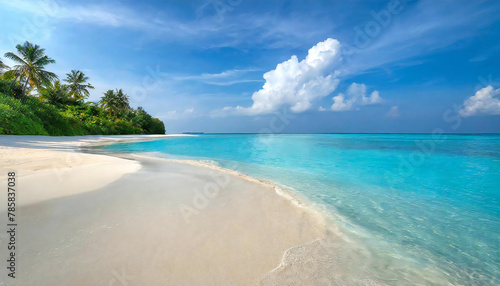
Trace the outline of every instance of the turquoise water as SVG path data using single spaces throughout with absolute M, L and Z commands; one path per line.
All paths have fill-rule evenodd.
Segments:
M 340 230 L 355 240 L 367 245 L 371 251 L 381 253 L 391 258 L 388 263 L 398 264 L 398 273 L 393 273 L 394 280 L 400 279 L 406 262 L 408 267 L 434 270 L 428 275 L 440 275 L 440 281 L 448 281 L 450 285 L 500 285 L 500 135 L 447 135 L 441 138 L 431 135 L 386 135 L 324 134 L 294 135 L 203 135 L 196 137 L 180 137 L 148 142 L 114 144 L 102 147 L 108 151 L 131 152 L 161 152 L 178 158 L 215 160 L 223 167 L 237 168 L 239 172 L 287 186 L 306 197 L 341 226 Z M 405 281 L 410 284 L 433 285 L 432 278 L 425 282 L 411 280 L 420 279 L 407 276 Z

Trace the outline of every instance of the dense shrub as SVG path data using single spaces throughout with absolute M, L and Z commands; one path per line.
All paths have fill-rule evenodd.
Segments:
M 22 86 L 17 83 L 16 81 L 10 80 L 4 80 L 0 79 L 0 93 L 5 94 L 3 95 L 11 96 L 17 99 L 20 99 L 24 97 L 24 94 Z
M 39 98 L 28 96 L 18 99 L 13 95 L 18 85 L 5 81 L 1 81 L 0 86 L 8 94 L 0 93 L 0 134 L 37 135 L 67 136 L 82 135 L 107 135 L 130 134 L 165 134 L 164 124 L 159 119 L 153 118 L 141 108 L 136 111 L 131 109 L 121 112 L 118 116 L 113 115 L 94 104 L 81 102 L 71 105 L 62 105 L 60 101 L 52 100 L 46 95 L 43 103 Z
M 152 118 L 152 125 L 151 123 L 150 128 L 148 131 L 149 134 L 165 134 L 166 132 L 166 130 L 163 122 L 157 118 Z
M 34 113 L 29 106 L 23 104 L 21 100 L 6 96 L 2 93 L 0 93 L 0 134 L 33 135 L 50 135 L 45 129 L 42 120 L 37 116 Z
M 68 94 L 70 90 L 68 86 L 63 84 L 59 81 L 57 81 L 48 85 L 43 89 L 40 90 L 40 94 L 39 99 L 44 102 L 48 103 L 57 107 L 58 108 L 63 108 L 68 105 L 81 105 L 84 103 L 80 100 L 78 100 L 71 97 Z
M 113 134 L 142 134 L 143 132 L 144 131 L 140 128 L 133 126 L 134 125 L 130 122 L 126 120 L 117 119 L 115 122 L 115 132 L 117 132 Z
M 41 102 L 38 98 L 28 97 L 22 102 L 33 110 L 34 114 L 42 120 L 44 127 L 50 135 L 57 136 L 64 136 L 85 135 L 84 129 L 82 127 L 81 123 L 73 117 L 67 116 L 60 112 L 55 106 Z
M 138 107 L 135 117 L 132 118 L 132 123 L 137 126 L 144 130 L 144 133 L 149 134 L 165 134 L 165 130 L 164 123 L 158 119 L 154 118 L 145 111 L 142 107 Z

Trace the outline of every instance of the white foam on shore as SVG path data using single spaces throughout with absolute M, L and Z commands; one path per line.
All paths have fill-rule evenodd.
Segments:
M 301 281 L 307 284 L 309 278 L 314 277 L 324 281 L 335 282 L 342 285 L 387 285 L 386 283 L 405 285 L 412 281 L 442 282 L 446 280 L 436 273 L 430 277 L 426 277 L 426 273 L 431 273 L 432 269 L 421 266 L 410 258 L 399 257 L 384 252 L 376 253 L 358 239 L 353 239 L 349 233 L 355 233 L 357 237 L 363 240 L 373 238 L 363 229 L 349 227 L 348 220 L 336 212 L 332 214 L 330 209 L 312 202 L 293 188 L 279 185 L 271 181 L 252 177 L 238 171 L 226 168 L 220 166 L 219 162 L 212 160 L 197 160 L 164 158 L 167 154 L 159 152 L 151 153 L 135 153 L 123 154 L 105 152 L 110 155 L 167 161 L 207 168 L 235 176 L 253 182 L 261 184 L 273 190 L 279 196 L 295 207 L 299 208 L 313 217 L 318 229 L 322 229 L 324 237 L 291 247 L 284 252 L 280 264 L 261 279 L 261 285 L 277 285 L 292 281 L 295 283 Z M 303 276 L 304 271 L 309 271 L 309 275 Z M 402 265 L 414 265 L 411 269 Z M 409 263 L 394 263 L 403 260 Z M 315 267 L 307 269 L 308 265 L 312 265 Z
M 320 225 L 324 227 L 325 223 L 325 215 L 315 207 L 315 204 L 309 201 L 305 196 L 301 196 L 296 190 L 291 187 L 279 185 L 276 183 L 269 180 L 256 178 L 235 170 L 226 168 L 220 166 L 220 163 L 214 160 L 190 160 L 166 158 L 162 157 L 163 153 L 157 152 L 151 152 L 158 156 L 153 156 L 149 153 L 120 154 L 126 157 L 131 154 L 133 157 L 146 159 L 163 160 L 167 162 L 174 162 L 207 168 L 228 174 L 253 182 L 263 185 L 274 190 L 276 194 L 284 199 L 294 206 L 308 212 L 309 214 L 313 216 Z M 106 153 L 110 155 L 121 155 L 118 153 Z
M 140 158 L 131 153 L 123 156 L 96 152 L 99 154 L 86 154 L 80 153 L 79 157 L 113 161 L 111 165 L 98 169 L 93 165 L 88 168 L 107 178 L 110 171 L 120 170 L 126 162 L 141 169 L 101 188 L 96 191 L 44 202 L 26 208 L 23 212 L 26 217 L 23 221 L 24 229 L 32 229 L 36 237 L 43 236 L 44 240 L 34 240 L 24 235 L 23 248 L 27 256 L 26 272 L 22 280 L 24 285 L 51 284 L 47 281 L 60 281 L 55 284 L 66 284 L 70 281 L 79 281 L 92 270 L 90 285 L 102 280 L 114 269 L 125 264 L 139 272 L 131 273 L 145 285 L 156 285 L 160 281 L 169 284 L 203 285 L 207 281 L 212 281 L 216 284 L 231 284 L 254 285 L 279 263 L 283 252 L 291 246 L 305 243 L 322 235 L 313 217 L 298 209 L 269 188 L 253 183 L 270 184 L 220 167 L 216 161 L 189 162 L 192 166 L 181 160 L 169 163 L 161 158 Z M 220 189 L 221 194 L 205 207 L 198 208 L 202 214 L 187 222 L 179 206 L 190 205 L 196 195 L 194 189 L 203 187 L 214 178 L 213 173 L 218 177 L 230 177 L 229 186 Z M 46 138 L 30 138 L 28 143 L 16 139 L 16 145 L 29 145 L 29 152 L 57 153 L 63 156 L 83 151 L 78 144 L 60 143 L 57 138 L 52 142 L 46 142 Z M 66 166 L 75 171 L 67 176 L 81 180 L 73 184 L 84 190 L 89 190 L 81 181 L 89 182 L 96 178 L 96 174 L 83 174 L 70 166 Z M 34 191 L 47 189 L 49 185 L 37 178 L 23 178 L 24 188 L 31 184 Z M 58 266 L 59 260 L 47 259 L 37 255 L 36 250 L 68 262 Z M 160 260 L 157 268 L 148 267 L 152 251 Z M 61 269 L 57 277 L 49 275 L 41 265 L 49 269 Z M 47 162 L 51 165 L 53 156 L 47 156 Z M 38 164 L 38 158 L 26 157 Z M 57 150 L 66 144 L 65 152 Z M 72 239 L 77 239 L 80 243 L 76 246 Z M 65 183 L 60 188 L 71 187 Z M 142 189 L 147 190 L 146 195 L 142 193 Z

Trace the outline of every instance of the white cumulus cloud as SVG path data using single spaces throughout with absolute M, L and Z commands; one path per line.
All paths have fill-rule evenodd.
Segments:
M 345 111 L 349 110 L 358 109 L 360 105 L 369 105 L 381 103 L 384 101 L 380 96 L 378 91 L 374 91 L 369 95 L 367 95 L 366 86 L 363 84 L 352 83 L 348 88 L 345 94 L 341 93 L 333 98 L 334 103 L 331 105 L 331 110 L 336 111 Z
M 500 89 L 495 89 L 490 85 L 476 92 L 475 95 L 465 100 L 463 108 L 459 112 L 460 116 L 466 117 L 478 115 L 500 115 L 500 99 L 496 96 L 500 95 Z
M 333 70 L 340 65 L 341 59 L 340 44 L 337 40 L 329 38 L 325 41 L 317 44 L 310 49 L 306 58 L 301 61 L 294 55 L 288 60 L 277 65 L 275 69 L 264 74 L 265 83 L 259 91 L 253 93 L 252 97 L 253 103 L 250 107 L 226 107 L 218 111 L 227 114 L 253 115 L 271 113 L 283 107 L 289 108 L 291 112 L 299 113 L 309 109 L 314 101 L 329 95 L 336 89 L 339 81 L 337 78 L 340 72 Z

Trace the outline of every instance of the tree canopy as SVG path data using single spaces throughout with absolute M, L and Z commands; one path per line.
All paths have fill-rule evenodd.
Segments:
M 55 74 L 44 68 L 48 65 L 56 61 L 45 54 L 45 50 L 36 45 L 26 41 L 23 45 L 16 45 L 16 53 L 12 52 L 5 53 L 5 57 L 13 60 L 16 64 L 11 69 L 0 60 L 0 70 L 7 70 L 0 78 L 0 134 L 80 135 L 91 134 L 165 134 L 165 128 L 164 123 L 148 114 L 141 106 L 136 110 L 131 107 L 128 95 L 121 89 L 105 91 L 98 103 L 84 101 L 90 96 L 90 90 L 95 88 L 88 82 L 89 78 L 82 71 L 74 69 L 67 73 L 63 84 Z M 38 95 L 31 95 L 31 92 L 36 88 Z
M 86 83 L 89 78 L 82 72 L 78 70 L 72 70 L 71 72 L 66 74 L 68 76 L 63 80 L 68 83 L 69 91 L 69 95 L 78 100 L 86 98 L 90 95 L 89 89 L 95 89 L 90 83 Z
M 6 52 L 5 57 L 13 60 L 16 64 L 10 70 L 6 72 L 7 77 L 12 77 L 23 84 L 23 90 L 28 94 L 34 87 L 38 88 L 49 83 L 58 78 L 55 73 L 45 70 L 45 66 L 49 64 L 55 63 L 55 60 L 45 55 L 45 49 L 39 48 L 41 47 L 27 41 L 23 44 L 18 44 L 16 47 L 17 53 L 11 52 Z

